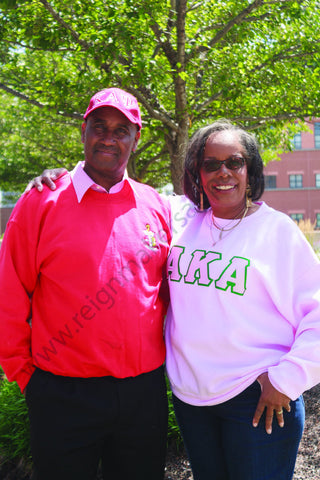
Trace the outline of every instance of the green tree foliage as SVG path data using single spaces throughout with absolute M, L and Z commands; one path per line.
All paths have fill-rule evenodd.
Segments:
M 138 98 L 143 110 L 143 133 L 139 148 L 130 160 L 129 173 L 132 177 L 160 186 L 172 179 L 176 191 L 181 192 L 180 181 L 185 150 L 190 134 L 198 127 L 220 117 L 227 117 L 256 132 L 265 151 L 274 159 L 274 151 L 288 147 L 288 139 L 295 131 L 294 120 L 310 116 L 319 116 L 319 42 L 320 36 L 319 1 L 311 0 L 200 0 L 6 0 L 0 2 L 0 86 L 2 105 L 0 116 L 0 181 L 17 187 L 40 171 L 43 166 L 74 165 L 82 156 L 79 127 L 89 99 L 96 90 L 110 86 L 119 86 L 131 92 Z

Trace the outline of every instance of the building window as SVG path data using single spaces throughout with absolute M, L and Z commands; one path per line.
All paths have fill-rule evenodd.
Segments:
M 316 223 L 315 227 L 316 229 L 320 229 L 320 213 L 316 213 Z
M 314 135 L 315 147 L 316 149 L 320 149 L 320 123 L 315 123 L 314 126 Z
M 294 213 L 289 215 L 291 216 L 290 217 L 295 221 L 296 221 L 298 224 L 300 220 L 303 220 L 303 216 L 304 217 L 302 213 Z
M 302 148 L 301 132 L 300 132 L 296 134 L 295 135 L 292 142 L 293 144 L 295 149 L 298 150 Z
M 298 188 L 302 188 L 303 186 L 302 179 L 302 175 L 300 174 L 291 174 L 293 175 L 289 175 L 289 184 L 290 188 L 294 188 L 292 189 Z
M 266 175 L 265 178 L 265 188 L 268 189 L 275 189 L 277 187 L 276 182 L 276 175 Z M 320 182 L 320 178 L 319 179 L 319 184 Z M 320 175 L 318 176 L 320 177 Z
M 320 188 L 320 174 L 315 174 L 315 184 L 316 188 Z

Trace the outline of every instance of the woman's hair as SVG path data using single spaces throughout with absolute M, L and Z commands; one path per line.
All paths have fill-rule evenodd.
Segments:
M 243 146 L 248 175 L 248 181 L 251 191 L 250 197 L 253 201 L 257 200 L 262 196 L 264 189 L 263 163 L 259 151 L 258 143 L 254 136 L 250 134 L 238 126 L 231 123 L 230 121 L 222 119 L 217 121 L 210 125 L 199 129 L 193 135 L 190 140 L 186 154 L 184 170 L 184 193 L 192 202 L 200 208 L 200 192 L 203 192 L 203 206 L 206 210 L 210 205 L 208 199 L 202 187 L 200 177 L 200 170 L 202 166 L 204 152 L 207 140 L 211 134 L 223 131 L 228 131 L 237 133 L 241 144 Z

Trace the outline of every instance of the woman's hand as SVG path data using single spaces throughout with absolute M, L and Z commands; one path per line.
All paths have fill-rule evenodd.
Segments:
M 36 177 L 29 182 L 25 190 L 25 192 L 26 192 L 30 191 L 34 186 L 40 193 L 43 189 L 43 183 L 47 185 L 51 190 L 55 190 L 56 186 L 54 182 L 56 180 L 63 174 L 68 171 L 64 168 L 58 168 L 54 169 L 48 169 L 44 170 L 40 176 Z
M 267 371 L 258 377 L 257 380 L 261 387 L 261 395 L 253 419 L 253 426 L 257 427 L 258 424 L 265 409 L 266 409 L 265 429 L 268 434 L 272 434 L 272 427 L 273 417 L 275 414 L 280 427 L 284 427 L 283 408 L 289 412 L 290 412 L 290 398 L 283 394 L 273 387 L 269 379 Z

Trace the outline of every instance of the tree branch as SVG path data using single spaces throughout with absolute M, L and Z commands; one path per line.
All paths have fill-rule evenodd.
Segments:
M 74 40 L 86 50 L 90 48 L 91 46 L 90 44 L 80 39 L 80 37 L 77 32 L 75 32 L 71 26 L 65 22 L 62 18 L 52 7 L 46 0 L 40 0 L 44 7 L 53 17 L 59 24 L 61 26 L 70 33 Z
M 3 41 L 3 43 L 4 43 L 10 47 L 20 47 L 26 50 L 43 52 L 43 48 L 41 47 L 34 47 L 27 44 L 15 41 L 16 42 L 10 41 Z M 64 52 L 73 52 L 77 51 L 73 48 L 67 47 L 69 48 L 65 47 L 63 48 L 59 48 L 59 51 Z M 55 48 L 48 48 L 47 47 L 46 52 L 50 52 L 55 53 L 57 49 Z
M 250 130 L 256 130 L 260 128 L 270 122 L 274 121 L 295 120 L 298 118 L 302 118 L 311 115 L 300 109 L 293 113 L 289 113 L 277 115 L 261 117 L 258 118 L 254 117 L 244 117 L 240 116 L 231 118 L 234 122 L 256 122 L 246 127 Z M 314 115 L 316 116 L 320 113 L 315 110 Z
M 151 118 L 161 121 L 168 129 L 176 132 L 179 130 L 179 126 L 172 119 L 167 112 L 164 111 L 163 107 L 160 106 L 156 98 L 152 94 L 150 90 L 145 87 L 141 86 L 137 88 L 131 86 L 125 85 L 125 90 L 134 95 L 147 111 Z M 115 75 L 115 78 L 119 86 L 122 87 L 123 81 L 122 77 Z
M 199 2 L 197 3 L 196 3 L 192 5 L 187 9 L 187 13 L 188 13 L 202 7 L 203 6 L 203 2 Z
M 171 0 L 171 8 L 170 8 L 168 17 L 167 21 L 167 25 L 166 30 L 169 35 L 171 35 L 171 33 L 176 24 L 174 17 L 176 13 L 176 0 Z M 169 37 L 166 38 L 169 40 Z
M 157 160 L 162 158 L 164 154 L 165 156 L 167 153 L 165 149 L 162 149 L 158 154 L 147 161 L 141 169 L 139 169 L 138 174 L 138 178 L 139 178 L 143 179 L 145 176 L 147 172 L 150 165 L 154 164 Z
M 59 111 L 57 112 L 54 108 L 44 104 L 38 101 L 31 98 L 26 95 L 11 88 L 0 82 L 0 89 L 4 90 L 5 91 L 11 95 L 25 101 L 30 104 L 42 109 L 45 108 L 58 114 L 58 115 L 70 118 L 78 119 L 82 119 L 84 115 L 77 113 L 68 113 Z
M 186 18 L 187 0 L 179 0 L 178 6 L 177 17 L 177 60 L 184 71 L 185 65 L 185 55 L 186 35 L 186 31 L 185 26 Z
M 313 51 L 305 52 L 301 51 L 297 51 L 300 46 L 301 48 L 301 45 L 299 44 L 288 48 L 287 49 L 272 56 L 264 62 L 250 70 L 248 73 L 250 74 L 261 70 L 272 63 L 273 64 L 279 60 L 291 59 L 296 58 L 300 58 L 312 55 L 318 53 L 318 48 Z M 317 40 L 313 43 L 318 44 L 320 44 L 320 40 Z
M 271 64 L 273 65 L 279 61 L 288 59 L 290 60 L 294 58 L 301 58 L 311 56 L 319 52 L 317 48 L 313 51 L 306 52 L 302 52 L 296 51 L 299 46 L 291 47 L 285 50 L 274 55 L 259 65 L 248 71 L 247 78 L 250 79 L 251 75 L 256 72 L 263 70 L 263 68 L 267 67 Z M 218 91 L 212 96 L 200 104 L 195 105 L 194 109 L 198 112 L 208 107 L 215 100 L 222 96 L 222 90 Z M 320 40 L 317 40 L 313 43 L 319 44 Z M 234 85 L 231 86 L 234 87 Z
M 177 55 L 170 42 L 171 32 L 164 32 L 154 18 L 150 9 L 146 9 L 146 13 L 147 13 L 151 20 L 151 28 L 154 34 L 159 46 L 164 53 L 169 63 L 172 68 L 176 68 L 177 59 Z M 162 39 L 163 35 L 166 39 L 164 42 Z
M 0 82 L 0 89 L 1 89 L 14 96 L 28 102 L 28 103 L 33 105 L 39 108 L 43 108 L 46 106 L 35 100 L 31 99 L 25 95 L 11 88 Z
M 179 127 L 166 112 L 164 113 L 157 109 L 153 108 L 144 94 L 138 89 L 131 87 L 126 87 L 126 90 L 133 94 L 144 107 L 147 111 L 151 117 L 162 122 L 163 124 L 167 126 L 169 130 L 178 131 Z
M 204 52 L 208 51 L 223 38 L 224 38 L 234 26 L 240 24 L 244 20 L 247 15 L 258 8 L 264 4 L 264 0 L 254 0 L 254 1 L 227 23 L 225 25 L 222 29 L 218 31 L 214 37 L 208 42 L 208 46 L 201 46 L 194 48 L 186 58 L 186 63 L 190 62 L 190 59 L 199 54 L 199 52 Z

